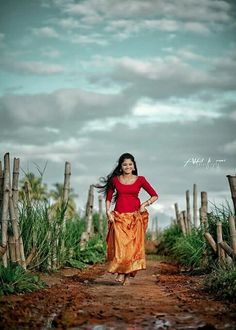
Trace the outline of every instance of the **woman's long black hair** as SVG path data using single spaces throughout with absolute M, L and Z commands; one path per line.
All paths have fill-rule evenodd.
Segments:
M 95 185 L 95 187 L 99 189 L 98 191 L 103 194 L 105 199 L 109 188 L 112 184 L 112 181 L 113 177 L 118 176 L 122 174 L 122 170 L 121 166 L 125 159 L 129 159 L 133 162 L 134 166 L 134 170 L 131 172 L 135 175 L 138 175 L 138 172 L 136 163 L 133 155 L 129 153 L 123 153 L 119 158 L 117 166 L 114 169 L 114 170 L 105 177 L 102 177 L 98 180 L 102 183 L 100 184 Z M 113 197 L 113 203 L 116 199 L 117 197 L 116 193 Z

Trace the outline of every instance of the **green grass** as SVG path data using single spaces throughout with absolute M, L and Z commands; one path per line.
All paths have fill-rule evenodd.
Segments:
M 173 246 L 171 250 L 174 258 L 179 264 L 184 266 L 197 268 L 201 266 L 203 257 L 204 241 L 201 230 L 195 230 L 193 229 L 191 233 L 191 234 L 184 236 L 178 237 Z
M 21 266 L 17 264 L 12 263 L 5 267 L 2 265 L 0 265 L 0 295 L 5 295 L 15 293 L 20 293 L 31 292 L 40 288 L 43 288 L 47 285 L 36 275 L 34 275 L 24 270 Z
M 211 274 L 207 277 L 204 284 L 205 288 L 208 292 L 213 293 L 217 298 L 222 299 L 228 299 L 232 302 L 236 302 L 236 265 L 231 264 L 233 265 L 228 265 L 224 267 L 218 267 L 220 266 L 215 267 Z

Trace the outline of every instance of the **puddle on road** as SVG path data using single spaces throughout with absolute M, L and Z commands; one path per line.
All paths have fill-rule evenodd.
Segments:
M 77 326 L 69 327 L 66 329 L 71 330 L 129 330 L 144 330 L 142 329 L 151 330 L 190 330 L 211 330 L 226 329 L 228 330 L 235 329 L 236 324 L 225 324 L 224 328 L 212 324 L 206 323 L 200 320 L 195 314 L 187 313 L 180 313 L 174 315 L 160 314 L 150 317 L 145 317 L 138 319 L 131 323 L 127 323 L 123 320 L 118 320 L 108 321 L 103 324 L 89 324 L 89 321 L 86 322 Z M 42 330 L 46 330 L 53 329 L 53 318 L 52 316 L 47 324 Z

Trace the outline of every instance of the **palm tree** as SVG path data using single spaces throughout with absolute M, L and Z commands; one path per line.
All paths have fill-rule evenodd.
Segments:
M 63 191 L 64 187 L 63 184 L 59 183 L 53 183 L 54 189 L 50 190 L 49 197 L 51 197 L 54 202 L 53 206 L 52 204 L 52 209 L 57 209 L 61 207 L 62 206 L 63 198 Z M 74 200 L 78 195 L 74 193 L 73 187 L 70 191 L 69 196 L 67 207 L 67 216 L 70 218 L 74 217 L 74 216 L 76 212 L 76 204 Z
M 21 187 L 21 188 L 19 192 L 20 199 L 23 200 L 38 201 L 36 202 L 43 201 L 47 201 L 48 194 L 47 191 L 47 185 L 42 182 L 42 176 L 40 177 L 36 177 L 34 173 L 30 172 L 25 175 L 25 177 L 20 181 Z

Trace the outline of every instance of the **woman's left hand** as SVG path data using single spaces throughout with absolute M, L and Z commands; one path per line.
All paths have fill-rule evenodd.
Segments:
M 141 212 L 141 213 L 146 211 L 146 209 L 143 203 L 142 205 L 141 203 L 139 211 Z

